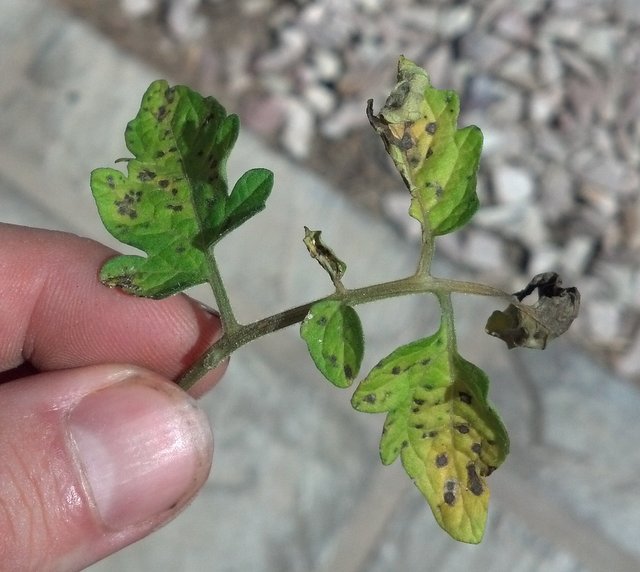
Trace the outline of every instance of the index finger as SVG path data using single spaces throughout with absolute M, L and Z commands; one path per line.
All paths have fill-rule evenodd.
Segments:
M 0 371 L 6 371 L 27 362 L 40 370 L 64 369 L 108 362 L 131 363 L 151 369 L 169 378 L 175 378 L 220 336 L 220 321 L 193 299 L 180 294 L 163 300 L 138 298 L 104 286 L 97 279 L 98 271 L 104 261 L 116 252 L 94 241 L 65 233 L 0 224 Z M 198 389 L 211 385 L 220 376 L 220 372 L 212 372 Z

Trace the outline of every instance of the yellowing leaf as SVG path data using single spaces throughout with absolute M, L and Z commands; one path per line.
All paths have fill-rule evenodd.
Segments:
M 482 144 L 482 133 L 475 125 L 458 130 L 459 100 L 455 91 L 440 90 L 433 88 L 426 72 L 408 59 L 401 57 L 398 64 L 397 84 L 378 115 L 374 115 L 370 99 L 367 111 L 370 123 L 382 138 L 386 148 L 412 195 L 410 214 L 419 221 L 427 232 L 433 235 L 446 234 L 466 224 L 478 208 L 478 201 L 476 193 L 476 176 Z
M 508 452 L 508 436 L 500 419 L 487 400 L 488 380 L 481 370 L 452 351 L 447 344 L 447 329 L 444 323 L 436 334 L 400 347 L 380 362 L 360 384 L 352 399 L 353 408 L 365 412 L 388 412 L 380 444 L 380 453 L 383 464 L 390 464 L 400 455 L 404 468 L 427 500 L 437 521 L 454 539 L 470 543 L 479 543 L 483 536 L 487 515 L 489 495 L 486 477 L 502 463 Z
M 364 351 L 364 339 L 360 319 L 353 308 L 341 302 L 333 300 L 327 300 L 316 303 L 312 306 L 301 325 L 300 333 L 302 338 L 306 341 L 310 354 L 318 370 L 332 383 L 338 387 L 345 388 L 350 386 L 359 371 Z

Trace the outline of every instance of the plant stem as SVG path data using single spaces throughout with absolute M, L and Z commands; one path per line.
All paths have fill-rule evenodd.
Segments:
M 207 259 L 209 271 L 209 281 L 220 315 L 224 333 L 230 333 L 236 330 L 239 326 L 235 316 L 215 258 L 212 246 L 207 253 Z
M 412 294 L 435 293 L 441 302 L 445 297 L 451 305 L 450 293 L 462 293 L 511 299 L 511 295 L 492 287 L 476 283 L 416 275 L 406 278 L 355 289 L 347 289 L 281 312 L 246 325 L 238 324 L 231 313 L 233 328 L 225 327 L 223 336 L 200 357 L 178 381 L 179 386 L 186 390 L 190 388 L 208 371 L 216 367 L 235 350 L 258 338 L 302 321 L 314 304 L 323 300 L 339 300 L 350 306 L 371 302 L 378 300 Z M 220 306 L 222 318 L 226 315 Z M 228 301 L 225 293 L 222 299 Z M 216 300 L 221 303 L 216 294 Z

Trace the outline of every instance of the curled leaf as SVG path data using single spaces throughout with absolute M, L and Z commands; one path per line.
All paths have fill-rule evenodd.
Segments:
M 317 230 L 311 230 L 305 226 L 305 235 L 303 241 L 312 258 L 318 261 L 318 262 L 329 275 L 332 281 L 337 288 L 342 288 L 341 280 L 346 270 L 346 264 L 337 257 L 331 249 L 324 244 L 321 238 L 321 231 Z
M 503 340 L 509 348 L 524 347 L 535 349 L 544 349 L 549 341 L 565 333 L 579 313 L 580 295 L 576 287 L 561 288 L 561 279 L 557 273 L 551 272 L 536 275 L 523 290 L 513 294 L 520 303 L 510 305 L 503 311 L 494 311 L 487 321 L 486 332 Z M 538 300 L 532 305 L 521 303 L 524 298 L 538 289 Z
M 310 355 L 319 371 L 332 383 L 338 387 L 345 388 L 350 386 L 359 371 L 364 351 L 364 339 L 360 320 L 355 310 L 351 307 L 341 302 L 333 300 L 327 300 L 316 303 L 312 306 L 301 325 L 300 333 L 302 338 L 306 341 Z
M 447 343 L 447 329 L 444 323 L 436 334 L 400 347 L 380 362 L 359 385 L 352 399 L 353 408 L 365 412 L 388 412 L 380 443 L 381 461 L 389 465 L 400 455 L 404 468 L 427 500 L 438 523 L 456 540 L 477 544 L 482 538 L 487 517 L 489 494 L 486 477 L 502 463 L 508 452 L 509 443 L 506 431 L 497 414 L 487 401 L 488 379 L 481 370 L 457 354 Z
M 476 193 L 476 176 L 483 139 L 480 129 L 474 126 L 458 129 L 459 99 L 454 91 L 433 89 L 426 71 L 402 56 L 398 64 L 397 83 L 377 117 L 373 112 L 371 99 L 368 103 L 367 114 L 372 126 L 381 137 L 389 154 L 412 195 L 410 214 L 420 222 L 427 233 L 435 235 L 446 234 L 466 224 L 478 208 L 478 199 Z

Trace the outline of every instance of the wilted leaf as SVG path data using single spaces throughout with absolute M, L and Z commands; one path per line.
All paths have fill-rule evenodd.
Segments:
M 364 351 L 364 341 L 361 323 L 357 314 L 353 308 L 338 301 L 330 300 L 316 303 L 311 308 L 301 325 L 301 336 L 307 344 L 311 356 L 317 368 L 329 381 L 338 387 L 344 388 L 350 386 L 359 371 Z
M 433 235 L 446 234 L 466 224 L 478 208 L 478 201 L 476 193 L 476 176 L 482 144 L 482 133 L 475 125 L 458 130 L 459 100 L 455 91 L 440 90 L 433 88 L 425 71 L 406 58 L 401 57 L 398 66 L 397 84 L 377 117 L 373 113 L 371 100 L 366 111 L 371 124 L 382 138 L 386 148 L 412 195 L 410 214 L 420 222 Z
M 562 288 L 559 276 L 555 273 L 537 274 L 524 289 L 513 294 L 520 302 L 527 296 L 537 289 L 539 298 L 533 305 L 519 304 L 511 304 L 503 311 L 494 311 L 488 320 L 485 329 L 491 335 L 498 337 L 504 341 L 510 349 L 516 347 L 525 347 L 535 349 L 544 349 L 549 341 L 567 331 L 573 321 L 578 315 L 580 303 L 580 294 L 576 287 Z
M 447 348 L 447 330 L 443 324 L 436 334 L 401 347 L 382 360 L 359 385 L 352 399 L 352 406 L 359 411 L 375 413 L 388 411 L 380 444 L 381 459 L 384 464 L 390 464 L 400 455 L 404 468 L 427 500 L 438 523 L 454 538 L 463 542 L 478 543 L 482 538 L 486 522 L 489 496 L 486 478 L 506 457 L 509 445 L 507 433 L 498 416 L 487 401 L 488 379 L 480 369 Z
M 329 275 L 333 283 L 337 286 L 341 283 L 341 279 L 346 270 L 346 264 L 338 258 L 330 248 L 325 245 L 321 239 L 321 231 L 318 230 L 314 231 L 305 226 L 305 236 L 303 241 L 312 258 L 314 258 L 325 270 Z
M 161 298 L 207 280 L 206 250 L 227 233 L 264 208 L 273 180 L 272 172 L 262 169 L 250 170 L 239 179 L 229 195 L 226 177 L 226 160 L 237 138 L 238 116 L 228 114 L 215 99 L 203 97 L 184 86 L 169 87 L 166 81 L 160 80 L 152 83 L 145 94 L 138 114 L 127 126 L 125 136 L 127 147 L 135 157 L 127 161 L 127 175 L 116 169 L 102 168 L 92 171 L 91 186 L 104 226 L 120 241 L 145 251 L 149 256 L 118 256 L 108 261 L 101 270 L 100 279 L 109 286 L 118 286 L 136 295 Z

